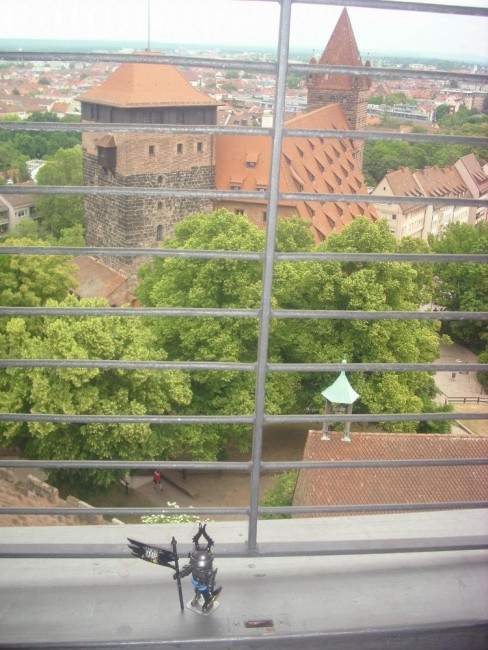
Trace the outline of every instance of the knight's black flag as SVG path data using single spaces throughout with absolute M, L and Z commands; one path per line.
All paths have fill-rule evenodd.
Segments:
M 151 545 L 128 538 L 130 550 L 135 557 L 152 563 L 167 567 L 175 571 L 175 577 L 177 584 L 179 594 L 180 606 L 183 612 L 183 600 L 179 568 L 177 548 L 177 542 L 173 536 L 172 543 L 172 551 L 171 549 L 155 545 Z
M 168 548 L 147 544 L 128 538 L 129 542 L 130 542 L 129 547 L 135 557 L 153 563 L 168 567 L 176 571 L 177 570 L 176 566 L 177 554 Z

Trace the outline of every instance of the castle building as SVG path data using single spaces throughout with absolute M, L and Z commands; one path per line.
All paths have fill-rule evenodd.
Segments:
M 129 132 L 83 133 L 84 183 L 88 186 L 234 190 L 267 191 L 269 179 L 271 138 L 264 136 Z M 367 193 L 360 166 L 361 154 L 360 143 L 342 139 L 285 137 L 283 143 L 280 185 L 280 192 L 358 194 L 358 202 L 282 201 L 278 207 L 279 216 L 298 215 L 308 223 L 317 242 L 323 241 L 331 232 L 340 230 L 360 214 L 376 220 L 375 207 L 361 201 L 360 196 Z M 174 66 L 148 63 L 123 64 L 102 84 L 79 97 L 83 122 L 137 124 L 212 125 L 217 123 L 217 102 L 190 85 Z M 85 201 L 86 242 L 90 247 L 157 247 L 161 241 L 171 235 L 176 224 L 193 212 L 210 212 L 219 207 L 246 214 L 256 226 L 265 227 L 267 200 L 225 200 L 213 202 L 204 198 L 168 198 L 108 195 L 104 196 L 86 196 Z M 309 111 L 286 123 L 288 128 L 340 130 L 363 128 L 366 115 L 366 95 L 370 80 L 341 74 L 334 86 L 322 75 L 311 75 L 308 80 L 309 96 Z M 347 13 L 344 9 L 323 56 L 324 61 L 345 65 L 360 65 L 359 54 Z M 105 263 L 124 274 L 133 275 L 140 258 L 104 258 Z
M 91 133 L 83 132 L 83 154 L 84 184 L 89 186 L 137 187 L 196 189 L 206 190 L 215 188 L 215 160 L 213 136 L 208 135 L 159 133 Z M 104 83 L 81 96 L 82 120 L 86 122 L 140 124 L 157 124 L 214 125 L 217 120 L 217 102 L 192 87 L 174 66 L 145 63 L 122 64 Z M 205 199 L 186 199 L 109 195 L 85 197 L 86 242 L 89 246 L 138 247 L 154 247 L 172 232 L 174 225 L 194 211 L 212 211 L 213 204 Z M 131 258 L 104 258 L 105 263 L 129 275 L 135 264 Z
M 369 76 L 348 74 L 318 74 L 310 73 L 307 77 L 308 103 L 308 110 L 312 111 L 324 105 L 339 103 L 344 111 L 349 130 L 365 130 L 366 124 L 368 99 L 372 81 Z M 354 67 L 363 67 L 361 59 L 347 10 L 344 8 L 329 41 L 318 62 L 312 57 L 310 64 L 330 65 Z M 364 141 L 354 141 L 356 162 L 362 168 Z M 369 61 L 364 66 L 369 67 Z

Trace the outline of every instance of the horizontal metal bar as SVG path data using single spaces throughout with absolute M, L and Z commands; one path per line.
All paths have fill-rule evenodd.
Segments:
M 141 423 L 150 424 L 163 424 L 182 425 L 205 424 L 253 424 L 254 420 L 254 415 L 197 416 L 181 415 L 146 415 L 142 416 L 128 415 L 96 415 L 74 414 L 42 414 L 0 413 L 0 421 L 35 422 L 77 423 L 82 424 L 97 423 L 114 424 L 118 423 L 123 424 Z
M 304 201 L 335 202 L 344 203 L 387 204 L 424 205 L 442 206 L 447 205 L 461 207 L 488 207 L 488 200 L 447 197 L 415 196 L 383 196 L 368 194 L 347 194 L 335 193 L 325 194 L 300 192 L 280 192 L 279 199 L 286 201 Z
M 165 470 L 212 471 L 249 471 L 250 467 L 250 462 L 235 462 L 221 461 L 217 462 L 207 461 L 161 461 L 157 460 L 147 461 L 83 460 L 32 460 L 20 459 L 16 460 L 0 459 L 0 466 L 9 469 L 27 468 L 32 469 L 38 468 L 51 469 L 127 469 L 135 470 L 140 469 L 154 470 L 155 467 Z
M 431 3 L 391 0 L 292 0 L 294 4 L 326 5 L 367 8 L 372 9 L 410 11 L 432 13 L 438 13 L 459 15 L 484 16 L 488 16 L 488 11 L 485 7 L 464 6 L 438 3 L 438 4 Z
M 0 315 L 16 317 L 33 316 L 48 316 L 52 317 L 67 316 L 94 316 L 98 317 L 109 316 L 141 317 L 154 316 L 183 317 L 255 318 L 260 317 L 260 310 L 252 309 L 227 309 L 217 308 L 213 309 L 193 308 L 126 308 L 122 307 L 104 308 L 22 307 L 8 307 L 2 306 L 0 310 Z M 351 320 L 375 321 L 380 320 L 439 320 L 443 321 L 488 320 L 488 312 L 442 311 L 370 311 L 348 310 L 289 310 L 278 309 L 270 311 L 272 318 L 283 319 Z
M 408 503 L 369 504 L 333 506 L 306 506 L 258 507 L 259 515 L 276 514 L 316 514 L 327 513 L 332 514 L 358 512 L 391 512 L 447 510 L 488 508 L 488 501 L 481 501 L 471 502 Z M 82 516 L 108 516 L 112 517 L 129 516 L 160 515 L 175 515 L 175 509 L 169 507 L 159 508 L 127 507 L 96 507 L 84 508 L 62 507 L 44 507 L 40 508 L 28 507 L 1 507 L 0 515 L 39 515 Z M 226 515 L 249 515 L 249 508 L 245 507 L 178 507 L 178 514 L 185 515 L 219 516 Z
M 269 372 L 339 372 L 343 371 L 352 372 L 417 372 L 421 371 L 434 372 L 450 372 L 454 371 L 461 372 L 488 372 L 488 364 L 470 363 L 372 363 L 348 363 L 340 364 L 300 363 L 270 363 L 266 366 Z M 0 368 L 3 363 L 0 359 Z
M 73 359 L 0 359 L 0 368 L 87 368 L 112 369 L 117 368 L 129 370 L 172 370 L 177 369 L 184 370 L 227 371 L 256 372 L 256 363 L 209 362 L 155 361 L 99 360 Z M 354 372 L 416 372 L 420 371 L 437 372 L 447 371 L 468 372 L 488 372 L 488 364 L 472 363 L 408 363 L 270 363 L 266 365 L 268 372 L 339 372 L 343 371 Z
M 18 246 L 0 246 L 0 255 L 63 255 L 75 256 L 79 255 L 100 256 L 104 255 L 127 257 L 139 256 L 144 257 L 214 259 L 235 259 L 243 261 L 257 261 L 261 262 L 264 258 L 264 253 L 248 251 L 229 251 L 186 249 L 138 248 L 98 247 Z M 488 254 L 384 253 L 366 253 L 356 252 L 352 253 L 312 252 L 291 252 L 289 253 L 275 253 L 274 257 L 277 262 L 285 261 L 290 262 L 296 261 L 341 262 L 392 262 L 453 263 L 488 263 Z
M 24 508 L 16 507 L 2 507 L 0 510 L 0 515 L 41 515 L 84 516 L 107 516 L 116 517 L 125 516 L 164 515 L 175 516 L 175 508 L 167 507 L 157 508 L 151 507 L 91 507 L 87 508 L 65 507 L 50 507 L 40 508 L 28 507 Z M 193 507 L 179 507 L 176 514 L 187 515 L 217 516 L 224 515 L 247 515 L 250 509 L 246 507 L 204 507 L 197 506 Z
M 149 187 L 82 186 L 14 185 L 4 185 L 2 189 L 2 195 L 52 195 L 99 196 L 117 196 L 175 198 L 190 198 L 214 200 L 254 200 L 263 201 L 269 199 L 269 193 L 257 191 L 215 190 L 205 190 L 165 189 Z M 410 196 L 384 196 L 365 194 L 330 193 L 326 194 L 302 192 L 278 192 L 278 198 L 285 201 L 303 201 L 376 204 L 397 204 L 422 205 L 472 207 L 488 207 L 488 199 L 479 199 L 444 197 Z
M 444 321 L 451 320 L 488 320 L 488 312 L 452 312 L 444 311 L 432 312 L 368 311 L 344 310 L 287 310 L 277 309 L 272 311 L 272 317 L 282 319 L 309 319 L 332 320 L 363 320 L 367 321 L 386 320 L 440 320 Z
M 227 543 L 222 547 L 219 543 L 218 558 L 279 557 L 323 555 L 359 555 L 441 551 L 456 550 L 471 550 L 488 548 L 488 539 L 481 535 L 447 537 L 391 539 L 372 540 L 368 539 L 352 540 L 348 539 L 327 541 L 293 542 L 267 542 L 259 544 L 257 552 L 250 553 L 244 543 Z M 82 543 L 75 544 L 63 543 L 26 543 L 12 544 L 0 543 L 0 558 L 7 559 L 33 558 L 44 559 L 52 558 L 63 559 L 88 559 L 103 558 L 122 559 L 128 557 L 129 552 L 126 544 Z M 191 546 L 182 542 L 178 544 L 182 558 L 191 550 Z
M 158 54 L 145 55 L 141 54 L 99 53 L 70 52 L 0 51 L 0 61 L 58 61 L 79 62 L 136 63 L 163 64 L 186 67 L 249 70 L 276 75 L 277 71 L 277 64 L 273 62 L 264 62 L 255 60 L 227 59 L 200 57 L 186 57 Z M 289 62 L 287 68 L 289 72 L 324 74 L 348 74 L 356 76 L 397 77 L 402 77 L 465 81 L 481 84 L 486 82 L 487 75 L 483 74 L 463 72 L 453 72 L 434 70 L 417 70 L 402 68 L 363 67 L 342 65 L 309 64 Z M 486 15 L 486 10 L 478 8 L 477 12 L 485 12 L 480 15 Z
M 393 414 L 389 413 L 377 414 L 354 414 L 344 415 L 340 414 L 326 415 L 267 415 L 264 423 L 271 424 L 311 423 L 322 422 L 357 422 L 361 423 L 402 422 L 415 421 L 420 422 L 424 421 L 463 420 L 483 420 L 488 419 L 488 413 L 483 413 L 467 412 L 463 413 L 455 412 L 435 412 L 437 413 Z
M 258 318 L 260 314 L 260 310 L 254 309 L 220 309 L 190 308 L 125 308 L 121 307 L 107 308 L 63 308 L 59 307 L 55 308 L 39 307 L 34 308 L 20 307 L 0 307 L 0 315 L 19 316 L 33 315 L 42 316 L 123 316 L 137 317 L 158 316 L 185 317 L 193 317 L 248 318 Z
M 323 131 L 308 129 L 284 129 L 284 137 L 328 138 L 329 139 L 348 139 L 373 141 L 377 140 L 386 141 L 394 141 L 435 144 L 464 144 L 472 146 L 487 146 L 488 142 L 488 138 L 483 137 L 440 134 L 433 135 L 431 134 L 403 133 L 372 130 L 368 131 L 334 130 L 329 130 Z M 488 75 L 486 80 L 488 84 Z
M 239 126 L 203 125 L 177 125 L 155 124 L 96 123 L 88 122 L 81 123 L 35 122 L 26 121 L 16 122 L 0 122 L 0 131 L 17 132 L 28 132 L 32 131 L 47 132 L 111 132 L 162 133 L 177 134 L 231 135 L 272 136 L 273 128 Z M 487 146 L 488 139 L 483 137 L 440 134 L 399 133 L 388 131 L 375 130 L 371 131 L 347 130 L 284 129 L 284 137 L 299 137 L 333 139 L 350 139 L 373 140 L 406 141 L 418 143 L 443 144 L 459 144 L 473 146 Z M 488 82 L 488 74 L 486 80 Z
M 330 469 L 387 468 L 412 467 L 431 467 L 454 466 L 469 466 L 488 465 L 488 458 L 459 458 L 455 459 L 387 460 L 343 461 L 290 461 L 284 462 L 270 461 L 261 463 L 261 471 L 272 471 L 276 472 L 281 471 L 312 469 Z M 3 466 L 4 461 L 0 461 L 0 466 Z
M 478 501 L 476 502 L 451 502 L 429 503 L 399 503 L 372 504 L 332 506 L 319 505 L 311 506 L 263 507 L 260 506 L 258 510 L 260 515 L 269 514 L 288 514 L 292 515 L 303 514 L 316 514 L 325 513 L 332 514 L 358 512 L 374 512 L 419 511 L 466 509 L 488 508 L 488 501 Z
M 256 363 L 208 362 L 202 362 L 194 361 L 190 362 L 172 361 L 137 361 L 103 360 L 59 359 L 0 359 L 0 368 L 12 367 L 37 368 L 88 368 L 111 369 L 118 368 L 128 370 L 172 370 L 176 369 L 183 370 L 222 371 L 231 371 L 254 372 L 256 368 Z
M 254 415 L 225 415 L 213 416 L 201 415 L 197 416 L 181 415 L 104 415 L 72 414 L 0 413 L 0 421 L 23 422 L 47 422 L 89 424 L 93 423 L 112 424 L 169 424 L 176 425 L 199 424 L 252 424 L 254 420 Z M 372 422 L 392 422 L 460 420 L 483 420 L 488 418 L 488 413 L 468 412 L 463 413 L 455 412 L 436 412 L 434 413 L 422 413 L 344 414 L 284 415 L 265 415 L 264 422 L 270 424 L 294 423 L 353 422 L 365 423 Z
M 0 246 L 0 255 L 12 254 L 33 255 L 65 255 L 102 256 L 107 255 L 121 257 L 128 257 L 139 256 L 144 257 L 212 259 L 235 259 L 243 261 L 262 261 L 264 254 L 259 252 L 203 250 L 149 248 L 91 247 L 69 247 L 29 246 L 25 247 L 19 246 Z M 452 259 L 445 261 L 465 261 L 461 259 L 457 260 L 455 256 L 448 256 Z M 484 261 L 473 255 L 473 261 Z M 460 258 L 469 256 L 458 256 Z
M 246 472 L 251 470 L 251 462 L 205 461 L 144 461 L 92 460 L 54 460 L 0 459 L 0 467 L 11 469 L 25 468 L 30 469 L 123 469 L 153 469 L 157 467 L 163 470 L 215 471 L 233 471 Z M 424 467 L 459 466 L 473 466 L 488 465 L 488 458 L 449 458 L 445 459 L 380 460 L 346 461 L 272 461 L 260 463 L 261 471 L 287 471 L 291 469 L 348 469 L 371 468 Z

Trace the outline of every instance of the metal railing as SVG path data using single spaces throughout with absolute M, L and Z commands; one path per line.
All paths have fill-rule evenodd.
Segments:
M 488 506 L 486 502 L 427 504 L 399 504 L 356 506 L 327 506 L 280 508 L 261 508 L 258 503 L 261 472 L 293 469 L 351 467 L 357 468 L 488 464 L 488 459 L 369 461 L 350 463 L 314 462 L 262 462 L 263 425 L 270 423 L 358 422 L 363 423 L 441 420 L 480 420 L 488 417 L 488 413 L 440 413 L 324 415 L 267 415 L 264 401 L 266 376 L 271 372 L 391 371 L 408 372 L 434 370 L 431 364 L 414 363 L 282 364 L 268 362 L 268 343 L 271 320 L 276 318 L 390 320 L 488 320 L 488 312 L 426 312 L 314 310 L 294 310 L 272 309 L 271 298 L 275 262 L 284 261 L 405 261 L 422 263 L 488 262 L 488 255 L 367 254 L 276 253 L 274 249 L 279 200 L 357 201 L 358 195 L 288 193 L 280 192 L 279 179 L 282 139 L 290 136 L 398 140 L 426 143 L 438 142 L 485 146 L 487 138 L 345 130 L 341 131 L 289 130 L 284 127 L 284 100 L 288 72 L 311 72 L 311 65 L 288 63 L 292 4 L 304 4 L 306 0 L 280 0 L 280 20 L 276 63 L 162 56 L 39 52 L 1 52 L 0 59 L 8 61 L 91 61 L 167 63 L 186 66 L 250 69 L 274 74 L 276 78 L 274 127 L 270 129 L 242 127 L 105 124 L 0 123 L 0 130 L 19 131 L 140 132 L 213 134 L 272 135 L 272 148 L 269 187 L 266 192 L 166 190 L 158 188 L 2 186 L 3 194 L 45 194 L 173 197 L 197 197 L 211 199 L 268 199 L 265 252 L 142 249 L 136 248 L 0 247 L 0 254 L 71 255 L 170 257 L 209 259 L 219 258 L 259 261 L 263 265 L 260 309 L 139 309 L 95 308 L 89 309 L 0 307 L 0 316 L 38 316 L 43 315 L 147 317 L 151 316 L 259 318 L 259 335 L 255 363 L 93 360 L 48 360 L 0 359 L 0 368 L 86 368 L 90 367 L 159 370 L 175 369 L 194 370 L 229 370 L 255 373 L 255 406 L 253 415 L 213 416 L 173 416 L 167 415 L 121 416 L 9 413 L 0 414 L 0 421 L 8 422 L 192 424 L 247 424 L 253 426 L 252 453 L 250 462 L 157 462 L 162 468 L 206 470 L 245 471 L 250 473 L 249 505 L 243 508 L 179 508 L 180 513 L 246 515 L 249 521 L 247 546 L 243 554 L 258 555 L 257 528 L 259 515 L 273 513 L 330 513 L 444 509 Z M 488 17 L 488 9 L 381 0 L 308 0 L 308 4 L 324 4 Z M 486 75 L 397 69 L 318 65 L 312 67 L 315 73 L 366 75 L 464 80 L 487 83 Z M 154 467 L 154 461 L 66 461 L 20 460 L 0 461 L 0 466 L 14 468 L 37 468 L 146 469 Z M 89 513 L 104 515 L 173 514 L 173 510 L 166 508 L 94 508 Z M 71 508 L 0 508 L 0 514 L 40 514 L 81 515 L 80 510 Z M 472 199 L 433 198 L 428 201 L 434 205 L 488 206 L 488 200 Z M 361 203 L 397 203 L 397 196 L 360 196 Z M 488 364 L 463 364 L 463 370 L 488 372 Z M 458 371 L 458 363 L 435 364 L 436 371 Z M 425 204 L 425 197 L 404 197 L 402 203 Z

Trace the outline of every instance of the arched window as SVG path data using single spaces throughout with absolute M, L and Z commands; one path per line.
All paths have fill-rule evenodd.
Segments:
M 162 225 L 158 225 L 157 227 L 156 234 L 156 241 L 162 241 L 163 239 L 163 227 Z

